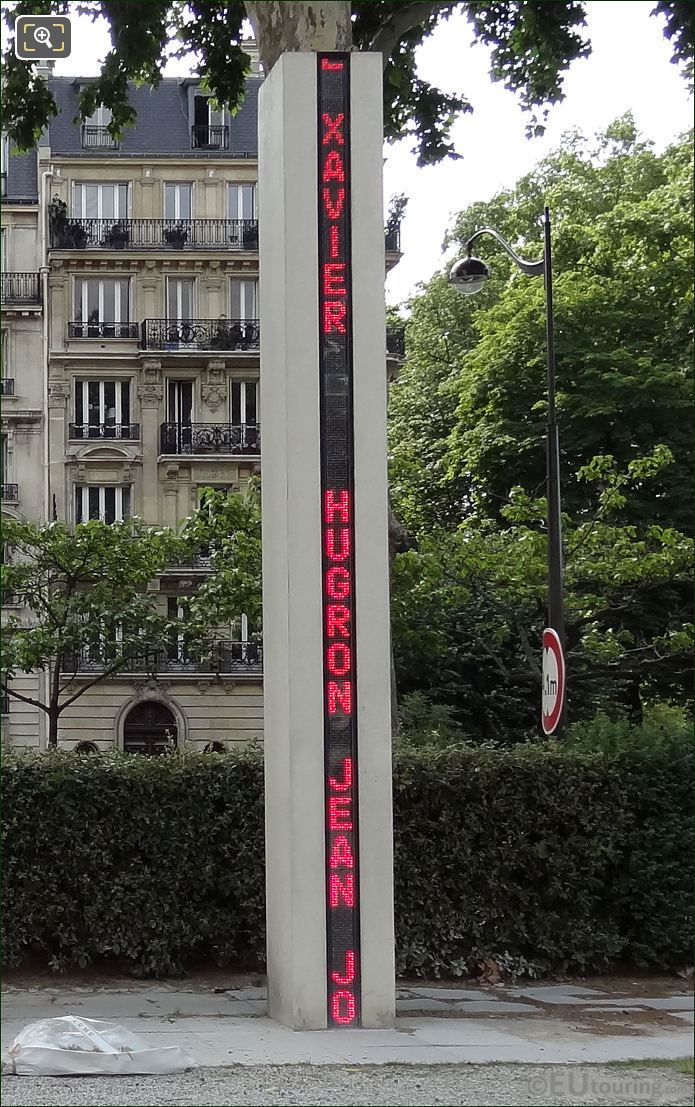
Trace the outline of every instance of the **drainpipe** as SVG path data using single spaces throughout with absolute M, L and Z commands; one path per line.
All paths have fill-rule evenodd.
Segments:
M 39 219 L 40 225 L 40 271 L 42 299 L 42 332 L 43 414 L 44 423 L 43 434 L 43 469 L 44 521 L 49 522 L 51 518 L 50 487 L 50 459 L 49 455 L 50 439 L 49 410 L 49 347 L 48 244 L 47 224 L 48 216 L 48 181 L 54 177 L 53 167 L 42 172 L 41 177 Z
M 42 364 L 43 386 L 42 406 L 43 424 L 43 477 L 44 521 L 49 522 L 51 518 L 50 485 L 50 459 L 49 455 L 50 437 L 49 402 L 49 298 L 48 294 L 49 282 L 47 223 L 48 217 L 48 191 L 49 181 L 54 175 L 52 167 L 41 174 L 39 201 L 40 259 L 40 274 L 42 301 Z M 44 672 L 45 689 L 43 702 L 48 702 L 50 673 L 47 668 Z M 43 725 L 47 718 L 42 711 Z M 44 743 L 48 740 L 44 731 Z

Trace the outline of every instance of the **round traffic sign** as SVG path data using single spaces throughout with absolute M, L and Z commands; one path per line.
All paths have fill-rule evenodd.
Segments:
M 555 630 L 547 628 L 543 633 L 542 682 L 542 728 L 545 734 L 550 735 L 555 731 L 561 719 L 565 694 L 565 665 L 562 644 Z

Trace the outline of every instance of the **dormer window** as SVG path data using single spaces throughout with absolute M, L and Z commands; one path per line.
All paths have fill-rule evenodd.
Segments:
M 87 118 L 82 126 L 82 148 L 105 148 L 118 149 L 120 143 L 109 134 L 107 128 L 112 118 L 111 110 L 103 105 L 100 105 L 91 116 Z
M 229 145 L 229 128 L 224 122 L 225 114 L 223 110 L 213 109 L 210 97 L 200 94 L 196 94 L 193 99 L 193 121 L 191 131 L 191 146 L 195 149 L 226 149 Z

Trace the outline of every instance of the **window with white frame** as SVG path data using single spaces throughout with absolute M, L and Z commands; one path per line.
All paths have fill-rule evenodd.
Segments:
M 9 165 L 9 145 L 7 136 L 3 133 L 0 138 L 0 165 L 2 197 L 8 195 L 8 177 L 7 177 Z
M 127 182 L 116 182 L 112 183 L 104 182 L 95 183 L 83 182 L 76 182 L 74 186 L 73 209 L 75 217 L 80 218 L 100 219 L 109 220 L 124 219 L 128 217 L 129 186 Z
M 167 421 L 182 426 L 190 426 L 193 420 L 194 394 L 194 381 L 188 380 L 169 379 L 167 386 Z
M 71 429 L 71 438 L 131 438 L 130 413 L 130 382 L 126 380 L 94 380 L 78 379 L 75 383 L 74 423 Z
M 178 322 L 190 320 L 195 318 L 195 278 L 181 278 L 167 277 L 167 318 Z
M 190 220 L 192 216 L 192 199 L 193 187 L 191 183 L 165 182 L 164 187 L 164 218 L 168 220 Z
M 127 519 L 131 513 L 131 486 L 103 485 L 82 485 L 75 487 L 75 518 L 77 523 L 83 523 L 92 520 L 99 520 L 109 524 Z
M 98 105 L 93 114 L 85 119 L 85 124 L 92 126 L 105 127 L 110 124 L 112 117 L 111 109 L 103 105 Z
M 239 428 L 240 436 L 240 443 L 242 448 L 250 452 L 256 452 L 258 448 L 260 415 L 259 406 L 259 382 L 254 380 L 232 380 L 230 392 L 230 420 L 232 425 Z
M 257 319 L 258 315 L 258 280 L 231 278 L 230 283 L 230 317 L 235 320 Z
M 75 298 L 74 317 L 77 337 L 127 337 L 130 327 L 122 325 L 128 323 L 130 310 L 129 305 L 130 282 L 128 278 L 104 277 L 79 277 L 75 279 L 74 292 Z
M 227 197 L 228 219 L 253 220 L 257 218 L 256 184 L 252 183 L 239 183 L 228 183 Z

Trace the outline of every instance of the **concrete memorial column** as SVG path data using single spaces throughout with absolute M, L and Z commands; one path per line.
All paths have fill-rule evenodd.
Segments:
M 294 1028 L 392 1026 L 395 1002 L 394 968 L 386 442 L 386 403 L 382 181 L 382 69 L 379 55 L 285 53 L 261 88 L 259 128 L 261 375 L 263 414 L 262 474 L 267 903 L 269 1008 L 272 1017 Z

